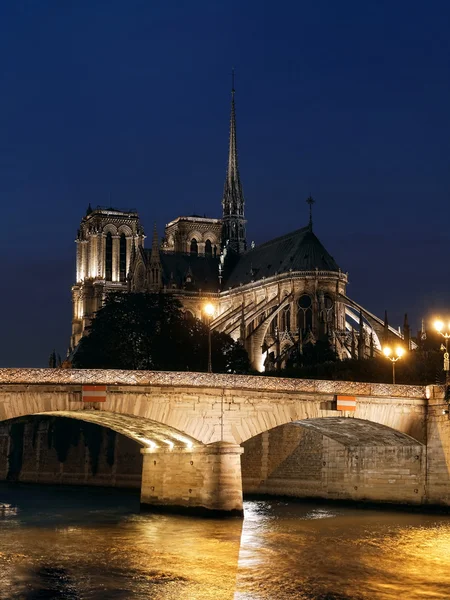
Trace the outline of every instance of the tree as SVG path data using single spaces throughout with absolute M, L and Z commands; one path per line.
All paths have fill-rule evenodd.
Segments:
M 277 373 L 282 376 L 315 379 L 392 383 L 392 363 L 383 356 L 359 360 L 350 358 L 342 360 L 317 360 L 313 362 L 306 361 L 301 365 L 294 363 L 288 364 L 285 370 Z M 416 385 L 441 384 L 445 383 L 445 375 L 443 369 L 443 360 L 442 353 L 437 350 L 422 350 L 418 349 L 406 353 L 396 364 L 396 383 Z
M 108 294 L 105 304 L 97 313 L 89 329 L 88 335 L 82 338 L 73 358 L 73 366 L 77 368 L 101 368 L 204 371 L 207 367 L 208 339 L 208 327 L 197 319 L 186 319 L 179 301 L 171 295 L 162 294 L 122 293 Z M 212 363 L 214 372 L 246 372 L 249 368 L 248 356 L 243 346 L 224 333 L 212 332 Z

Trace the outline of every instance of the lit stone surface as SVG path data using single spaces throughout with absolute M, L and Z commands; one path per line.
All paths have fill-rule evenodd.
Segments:
M 298 422 L 327 441 L 326 450 L 331 471 L 327 475 L 329 496 L 348 497 L 351 486 L 359 488 L 358 498 L 369 497 L 393 501 L 403 494 L 405 500 L 450 505 L 450 466 L 449 421 L 441 387 L 398 386 L 363 383 L 304 380 L 198 373 L 45 369 L 1 369 L 0 374 L 0 421 L 38 414 L 60 415 L 94 422 L 119 432 L 139 442 L 142 446 L 161 454 L 168 471 L 145 475 L 145 503 L 154 505 L 160 501 L 162 506 L 202 507 L 217 510 L 228 510 L 226 501 L 220 498 L 222 485 L 233 490 L 232 498 L 239 498 L 240 488 L 228 480 L 232 471 L 240 482 L 240 460 L 224 459 L 221 453 L 200 461 L 196 477 L 187 502 L 185 489 L 192 474 L 189 470 L 184 474 L 186 452 L 196 453 L 216 443 L 225 443 L 237 448 L 258 436 L 265 436 L 275 428 Z M 106 384 L 106 402 L 81 402 L 81 390 L 84 383 Z M 334 394 L 356 396 L 356 411 L 335 411 Z M 387 477 L 389 460 L 403 465 L 404 493 L 396 483 L 395 477 Z M 269 474 L 270 453 L 266 452 L 261 469 Z M 420 468 L 410 461 L 420 455 Z M 154 495 L 148 493 L 149 485 L 159 489 Z M 284 448 L 281 443 L 280 452 L 287 452 L 289 443 Z M 211 479 L 210 469 L 220 477 Z M 361 474 L 372 470 L 373 478 Z M 280 494 L 283 487 L 281 480 L 277 483 Z M 200 488 L 210 489 L 206 497 Z M 170 476 L 170 470 L 178 473 L 179 477 Z M 357 454 L 352 448 L 363 448 Z
M 352 382 L 311 380 L 288 378 L 200 373 L 110 370 L 58 369 L 0 369 L 0 385 L 17 383 L 32 384 L 44 384 L 49 383 L 64 384 L 149 385 L 153 386 L 214 387 L 224 387 L 228 389 L 245 389 L 265 391 L 320 392 L 330 394 L 344 394 L 394 397 L 423 398 L 425 394 L 425 386 L 396 385 Z

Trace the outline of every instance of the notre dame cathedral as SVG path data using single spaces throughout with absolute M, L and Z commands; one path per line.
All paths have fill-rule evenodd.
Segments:
M 187 317 L 204 318 L 203 309 L 208 302 L 216 308 L 211 327 L 241 340 L 248 352 L 253 368 L 260 371 L 283 367 L 294 349 L 301 353 L 304 345 L 327 338 L 339 357 L 368 357 L 380 352 L 382 340 L 388 335 L 402 337 L 409 346 L 409 328 L 406 322 L 402 334 L 352 300 L 345 294 L 349 275 L 342 271 L 314 233 L 311 211 L 313 200 L 309 197 L 310 219 L 306 226 L 257 246 L 247 247 L 244 195 L 239 174 L 236 131 L 235 93 L 232 89 L 228 163 L 222 202 L 222 219 L 195 216 L 179 216 L 166 225 L 161 244 L 155 227 L 150 248 L 144 248 L 144 231 L 136 211 L 124 211 L 111 208 L 89 207 L 81 222 L 77 237 L 76 282 L 72 287 L 73 308 L 71 350 L 75 348 L 96 313 L 102 306 L 106 293 L 111 291 L 158 292 L 172 294 L 180 300 Z

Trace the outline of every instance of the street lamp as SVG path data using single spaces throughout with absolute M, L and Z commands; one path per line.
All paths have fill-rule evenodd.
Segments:
M 445 339 L 445 346 L 443 343 L 440 349 L 444 351 L 444 370 L 446 377 L 446 385 L 449 385 L 449 363 L 448 340 L 450 339 L 450 322 L 448 326 L 449 327 L 449 331 L 443 331 L 445 324 L 439 319 L 434 322 L 434 327 L 437 332 Z
M 208 329 L 208 373 L 212 373 L 211 347 L 211 323 L 215 312 L 215 308 L 213 304 L 207 303 L 203 309 L 207 317 Z
M 402 347 L 398 346 L 395 349 L 395 353 L 389 346 L 383 347 L 383 353 L 385 357 L 389 359 L 392 363 L 392 374 L 393 384 L 395 384 L 395 363 L 404 355 L 405 351 Z

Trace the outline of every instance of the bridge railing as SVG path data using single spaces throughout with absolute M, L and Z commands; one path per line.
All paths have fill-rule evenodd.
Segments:
M 258 376 L 183 372 L 145 371 L 129 371 L 123 370 L 26 368 L 14 369 L 2 368 L 0 372 L 0 386 L 13 384 L 30 385 L 42 385 L 46 384 L 69 385 L 97 384 L 102 385 L 128 385 L 170 387 L 198 387 L 248 390 L 262 392 L 283 392 L 294 393 L 298 392 L 363 396 L 400 397 L 420 399 L 426 397 L 427 391 L 425 386 L 383 384 L 377 383 L 285 378 Z

